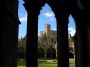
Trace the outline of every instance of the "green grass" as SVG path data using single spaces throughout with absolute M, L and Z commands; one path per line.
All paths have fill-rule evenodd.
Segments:
M 75 59 L 69 59 L 69 63 L 70 67 L 75 67 Z
M 20 67 L 27 67 L 25 66 L 17 66 Z
M 57 67 L 57 62 L 55 60 L 55 62 L 52 60 L 39 60 L 38 63 L 38 67 Z
M 57 67 L 57 61 L 55 60 L 38 60 L 38 67 Z M 24 61 L 20 61 L 22 62 L 18 61 L 18 67 L 27 67 L 25 66 L 26 64 L 25 59 Z M 69 61 L 70 65 L 70 67 L 75 67 L 75 63 L 74 59 L 69 59 L 70 63 Z
M 18 60 L 17 63 L 18 67 L 25 67 L 26 65 L 26 61 L 24 60 Z

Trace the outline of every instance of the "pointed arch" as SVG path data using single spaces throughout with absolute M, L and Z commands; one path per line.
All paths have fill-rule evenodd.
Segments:
M 44 58 L 45 54 L 44 56 L 45 52 L 44 54 L 45 50 L 41 47 L 39 48 L 38 49 L 38 58 Z
M 53 8 L 55 4 L 54 1 L 56 0 L 52 1 L 47 1 L 49 0 L 46 1 L 44 0 L 42 3 L 41 7 L 44 7 L 46 3 L 47 4 L 48 4 L 52 11 L 53 11 L 54 13 Z M 53 5 L 53 3 L 54 3 L 54 4 Z
M 56 52 L 55 48 L 48 48 L 46 52 L 47 58 L 52 59 L 56 59 Z

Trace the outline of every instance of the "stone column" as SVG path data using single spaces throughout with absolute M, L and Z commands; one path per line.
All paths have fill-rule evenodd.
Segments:
M 56 19 L 57 19 L 57 56 L 58 56 L 57 58 L 58 58 L 58 67 L 69 67 L 69 49 L 68 49 L 69 47 L 68 47 L 68 17 L 65 15 L 63 14 L 64 16 L 61 15 L 62 13 L 56 14 Z M 60 15 L 60 16 L 59 16 Z
M 90 24 L 87 24 L 87 34 L 88 38 L 87 36 L 88 42 L 88 67 L 90 67 Z M 88 21 L 89 21 L 89 20 L 88 19 Z
M 80 35 L 80 39 L 81 43 L 80 41 L 81 45 L 80 43 L 81 48 L 80 46 L 80 51 L 81 57 L 80 55 L 81 59 L 80 58 L 82 66 L 80 67 L 85 67 L 85 65 L 88 65 L 88 48 L 87 44 L 88 46 L 87 41 L 87 31 L 86 24 L 82 24 L 80 26 L 80 32 L 79 30 L 80 34 L 79 37 Z M 84 23 L 86 21 L 82 22 Z
M 16 0 L 13 0 L 9 1 L 6 2 L 5 0 L 2 4 L 0 2 L 1 9 L 0 7 L 1 10 L 0 15 L 2 16 L 0 20 L 1 24 L 0 22 L 1 26 L 1 30 L 2 28 L 0 37 L 1 41 L 0 39 L 1 42 L 0 47 L 0 63 L 1 61 L 0 66 L 3 67 L 17 67 L 17 51 L 18 37 L 18 26 L 20 22 L 18 18 L 18 9 L 17 11 L 18 7 L 17 9 L 18 5 L 18 1 Z
M 90 16 L 89 18 L 90 14 L 88 11 L 87 13 L 87 21 L 86 19 L 87 23 L 87 38 L 88 50 L 88 67 L 90 67 Z
M 88 50 L 88 67 L 90 67 L 90 11 L 89 10 L 90 8 L 87 8 L 88 13 L 87 11 L 86 15 L 87 13 L 87 21 L 86 19 L 87 23 L 87 38 Z M 90 5 L 90 4 L 89 3 L 89 5 Z
M 2 48 L 1 48 L 1 60 L 0 60 L 1 61 L 1 67 L 17 67 L 17 45 L 18 45 L 18 27 L 17 24 L 11 23 L 14 22 L 15 20 L 12 21 L 8 21 L 8 23 L 6 22 L 3 30 L 3 35 L 2 34 L 3 38 L 2 38 L 2 45 L 1 45 Z M 10 22 L 10 23 L 9 22 Z M 8 23 L 9 23 L 9 24 Z
M 81 67 L 81 65 L 80 61 L 81 57 L 79 56 L 81 56 L 80 51 L 81 53 L 80 49 L 81 45 L 80 47 L 80 40 L 78 32 L 78 28 L 76 24 L 76 32 L 74 36 L 74 40 L 75 52 L 75 67 Z
M 87 32 L 88 36 L 88 67 L 90 67 L 90 25 L 88 25 L 88 34 Z
M 75 47 L 76 58 L 75 62 L 76 60 L 76 67 L 85 67 L 85 65 L 88 65 L 88 49 L 87 36 L 87 22 L 86 21 L 87 19 L 85 14 L 84 11 L 82 11 L 77 15 L 76 24 L 76 32 L 77 30 L 76 35 L 76 40 L 77 38 L 75 45 L 76 49 Z
M 35 3 L 34 0 L 29 0 L 31 1 L 25 1 L 25 4 L 24 5 L 27 11 L 28 16 L 27 17 L 27 37 L 26 50 L 26 66 L 29 67 L 37 67 L 38 65 L 38 60 L 37 62 L 38 58 L 38 17 L 40 10 L 41 9 L 39 5 L 40 5 L 38 0 L 37 1 L 35 0 Z

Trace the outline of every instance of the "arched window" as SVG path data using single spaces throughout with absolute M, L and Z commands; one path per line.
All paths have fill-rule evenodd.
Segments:
M 18 39 L 18 52 L 17 65 L 20 66 L 26 66 L 26 43 L 27 39 L 26 35 L 27 27 L 27 13 L 23 5 L 24 4 L 23 0 L 19 0 L 18 13 L 19 19 L 21 23 L 19 26 Z
M 51 63 L 56 63 L 54 64 L 55 66 L 56 67 L 57 67 L 57 61 L 56 57 L 57 50 L 56 47 L 57 46 L 54 42 L 55 38 L 57 40 L 56 36 L 57 38 L 57 27 L 56 29 L 57 25 L 55 15 L 49 5 L 47 3 L 42 7 L 42 11 L 41 9 L 40 14 L 38 20 L 38 34 L 39 42 L 41 42 L 40 39 L 41 37 L 42 43 L 39 45 L 42 46 L 44 48 L 45 54 L 43 55 L 45 55 L 43 59 L 42 57 L 42 60 L 39 58 L 38 59 L 39 61 L 46 60 L 46 61 L 51 60 L 52 60 L 52 61 L 50 64 L 50 65 L 48 66 L 50 67 L 51 67 L 53 66 L 49 66 L 52 65 L 53 64 Z M 46 66 L 47 67 L 48 65 L 47 66 L 46 62 L 41 62 L 39 63 L 38 61 L 38 67 L 39 67 L 40 64 L 45 65 L 46 64 Z M 56 61 L 56 62 L 54 62 L 53 61 L 53 60 Z M 53 48 L 50 47 L 51 45 L 52 47 Z M 47 63 L 49 63 L 48 61 Z
M 75 66 L 75 51 L 74 38 L 76 31 L 76 25 L 74 20 L 71 14 L 70 15 L 68 18 L 69 22 L 68 27 L 68 38 L 69 50 L 69 57 L 70 67 L 73 66 Z M 73 63 L 72 64 L 72 62 L 73 62 Z

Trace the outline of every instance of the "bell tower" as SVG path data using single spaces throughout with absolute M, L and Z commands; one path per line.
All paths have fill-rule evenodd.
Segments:
M 50 24 L 45 24 L 44 31 L 46 34 L 47 36 L 49 32 L 50 32 L 51 28 Z

